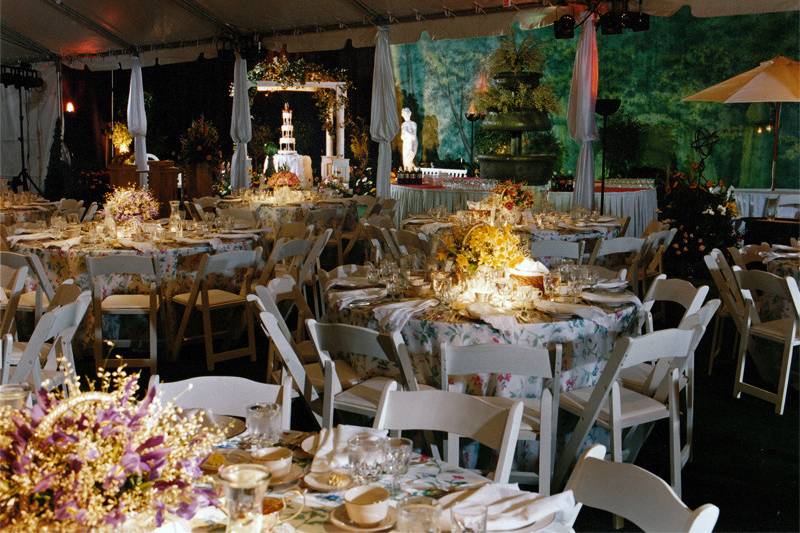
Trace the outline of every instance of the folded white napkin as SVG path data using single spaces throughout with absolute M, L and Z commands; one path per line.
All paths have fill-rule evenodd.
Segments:
M 348 451 L 348 441 L 353 437 L 361 433 L 371 433 L 380 436 L 386 436 L 389 431 L 348 425 L 340 425 L 335 428 L 329 429 L 322 428 L 318 436 L 316 449 L 311 467 L 311 472 L 325 472 L 335 469 L 347 467 L 349 462 Z
M 453 225 L 452 223 L 440 222 L 433 222 L 424 224 L 417 229 L 421 232 L 427 235 L 432 235 L 439 231 L 439 230 L 452 227 Z
M 329 296 L 331 303 L 341 310 L 354 302 L 364 300 L 374 300 L 386 297 L 387 293 L 386 288 L 370 288 L 366 289 L 333 292 Z
M 50 241 L 46 243 L 46 247 L 56 247 L 60 248 L 64 252 L 68 251 L 72 247 L 77 245 L 81 242 L 82 236 L 78 236 L 62 240 L 56 240 Z
M 346 277 L 329 279 L 326 283 L 325 290 L 329 290 L 333 288 L 358 289 L 359 288 L 373 287 L 377 284 L 371 281 L 365 276 L 350 276 Z
M 482 315 L 480 319 L 498 330 L 510 330 L 514 329 L 519 325 L 515 317 L 510 315 L 496 314 L 490 315 Z
M 445 497 L 440 500 L 443 511 L 440 515 L 440 527 L 446 531 L 450 531 L 451 510 L 455 507 L 468 507 L 478 505 L 487 506 L 487 531 L 510 531 L 523 528 L 552 514 L 572 510 L 576 505 L 572 491 L 568 491 L 550 496 L 542 497 L 535 493 L 521 491 L 514 485 L 487 484 L 475 489 L 468 489 Z
M 596 284 L 595 282 L 594 288 L 604 290 L 618 290 L 627 287 L 628 281 L 624 279 L 606 279 L 598 281 Z
M 187 244 L 201 244 L 208 245 L 215 250 L 222 246 L 222 241 L 217 238 L 198 238 L 180 237 L 175 239 L 175 241 L 180 243 Z
M 17 235 L 9 236 L 8 241 L 12 244 L 22 241 L 40 240 L 53 238 L 56 236 L 51 232 L 47 231 L 45 232 L 33 233 Z
M 216 238 L 220 239 L 231 240 L 238 240 L 251 239 L 255 240 L 259 237 L 252 233 L 235 232 L 237 233 L 224 233 L 216 234 Z
M 800 248 L 788 245 L 778 244 L 774 244 L 771 251 L 780 253 L 783 252 L 787 252 L 791 253 L 796 252 L 800 252 Z
M 641 307 L 642 304 L 641 300 L 634 294 L 627 291 L 619 293 L 597 292 L 583 291 L 580 297 L 589 302 L 614 305 L 618 305 L 626 303 L 631 303 Z
M 435 299 L 419 299 L 392 303 L 378 306 L 373 309 L 373 313 L 377 320 L 379 325 L 379 329 L 384 332 L 392 332 L 401 330 L 412 316 L 433 307 L 437 306 L 439 302 Z
M 547 313 L 554 314 L 572 314 L 588 320 L 596 321 L 605 317 L 606 313 L 598 307 L 579 304 L 556 302 L 540 299 L 535 301 L 535 306 L 537 310 Z
M 763 262 L 766 263 L 776 260 L 787 259 L 796 259 L 800 258 L 800 252 L 788 253 L 762 252 L 760 252 L 761 257 L 763 258 Z
M 121 238 L 123 239 L 118 239 L 119 243 L 126 247 L 135 249 L 142 253 L 151 253 L 156 251 L 157 249 L 152 243 L 144 241 L 136 241 L 129 239 Z
M 413 225 L 425 224 L 435 222 L 435 220 L 430 218 L 419 218 L 413 217 L 411 218 L 407 218 L 402 221 L 402 225 L 412 224 Z

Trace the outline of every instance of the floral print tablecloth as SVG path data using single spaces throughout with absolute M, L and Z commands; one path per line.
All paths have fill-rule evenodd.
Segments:
M 601 319 L 594 321 L 580 318 L 519 324 L 512 330 L 500 330 L 482 322 L 451 322 L 411 318 L 401 332 L 409 351 L 417 378 L 422 383 L 440 388 L 440 345 L 445 342 L 460 346 L 490 343 L 513 344 L 541 348 L 554 341 L 565 345 L 560 389 L 566 391 L 594 385 L 598 380 L 618 336 L 635 333 L 639 322 L 637 308 L 631 305 L 611 310 Z M 520 398 L 539 398 L 542 390 L 542 379 L 499 373 L 488 375 L 474 375 L 461 379 L 465 392 L 472 394 Z M 378 329 L 378 323 L 369 307 L 356 307 L 339 310 L 329 305 L 327 320 Z M 345 356 L 358 373 L 366 378 L 376 375 L 400 376 L 397 369 L 379 360 Z M 523 441 L 518 446 L 516 459 L 521 470 L 532 470 L 538 457 L 538 442 Z M 468 465 L 475 464 L 474 449 L 466 448 L 464 452 Z M 592 440 L 605 439 L 605 432 L 598 427 L 589 435 Z
M 191 290 L 197 268 L 203 254 L 254 248 L 254 241 L 250 239 L 232 240 L 224 240 L 214 249 L 208 244 L 183 245 L 155 243 L 156 249 L 152 252 L 145 253 L 129 248 L 117 248 L 101 244 L 96 245 L 80 244 L 65 251 L 55 247 L 47 247 L 44 241 L 20 241 L 13 249 L 20 253 L 33 253 L 39 257 L 54 287 L 68 279 L 73 279 L 77 285 L 86 290 L 92 290 L 86 265 L 86 256 L 96 257 L 112 255 L 153 255 L 156 259 L 156 265 L 161 283 L 161 293 L 166 303 L 167 323 L 163 326 L 176 328 L 180 315 L 175 313 L 170 303 L 172 296 Z M 103 317 L 103 331 L 106 338 L 140 338 L 147 342 L 146 319 L 136 315 L 124 317 L 124 325 L 119 315 Z M 142 280 L 137 276 L 119 275 L 97 277 L 103 298 L 111 294 L 137 293 L 148 294 L 150 279 Z M 93 311 L 90 305 L 81 329 L 75 338 L 77 351 L 76 355 L 83 353 L 89 355 L 94 321 Z M 35 285 L 30 285 L 29 290 L 35 289 Z M 183 312 L 179 306 L 177 313 Z
M 345 219 L 344 223 L 345 227 L 351 227 L 355 224 L 356 216 L 356 203 L 344 201 L 333 203 L 305 203 L 297 205 L 274 205 L 262 203 L 254 205 L 260 226 L 276 228 L 283 224 L 302 221 L 306 222 L 312 213 L 319 213 L 316 230 L 320 230 L 338 226 L 343 215 Z M 342 208 L 344 208 L 344 214 L 342 214 Z

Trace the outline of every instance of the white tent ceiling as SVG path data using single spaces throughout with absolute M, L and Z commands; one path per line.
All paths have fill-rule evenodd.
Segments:
M 428 0 L 26 0 L 0 0 L 0 55 L 3 63 L 40 59 L 48 54 L 60 56 L 71 66 L 97 69 L 112 68 L 121 63 L 125 67 L 131 52 L 136 49 L 142 57 L 142 64 L 165 63 L 193 60 L 202 52 L 207 57 L 215 57 L 219 38 L 233 39 L 256 35 L 264 46 L 277 49 L 286 44 L 288 51 L 309 51 L 341 48 L 349 38 L 356 47 L 373 45 L 375 25 L 390 24 L 393 43 L 416 41 L 423 30 L 438 39 L 501 33 L 513 20 L 532 27 L 547 24 L 557 15 L 553 0 Z M 669 16 L 686 4 L 697 17 L 798 10 L 797 0 L 643 0 L 643 10 L 654 15 Z M 558 15 L 567 12 L 562 6 Z M 572 5 L 586 2 L 570 1 Z M 632 9 L 638 3 L 631 0 Z

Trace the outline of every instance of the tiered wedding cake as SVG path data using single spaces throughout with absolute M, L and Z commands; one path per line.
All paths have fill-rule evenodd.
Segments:
M 279 154 L 297 154 L 296 149 L 294 133 L 292 122 L 292 112 L 287 101 L 284 106 L 282 113 L 281 136 L 279 140 Z

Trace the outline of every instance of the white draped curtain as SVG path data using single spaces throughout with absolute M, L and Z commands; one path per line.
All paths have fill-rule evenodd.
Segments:
M 372 91 L 370 133 L 372 140 L 379 143 L 379 150 L 376 180 L 377 197 L 388 198 L 390 191 L 391 153 L 391 142 L 397 134 L 400 128 L 397 109 L 388 27 L 380 27 L 377 32 L 376 37 Z
M 573 197 L 573 206 L 581 206 L 592 210 L 594 194 L 594 155 L 592 143 L 598 136 L 595 118 L 595 105 L 597 97 L 598 79 L 598 55 L 594 22 L 592 18 L 583 23 L 575 59 L 571 84 L 567 121 L 571 137 L 581 145 L 576 168 Z M 585 16 L 593 17 L 591 13 Z
M 135 143 L 135 163 L 139 176 L 139 183 L 141 187 L 148 187 L 148 169 L 146 144 L 147 122 L 144 103 L 141 63 L 138 57 L 133 57 L 131 65 L 131 74 L 127 112 L 127 127 Z
M 230 133 L 232 139 L 235 144 L 235 149 L 231 164 L 230 180 L 232 190 L 250 187 L 250 179 L 247 169 L 247 143 L 252 139 L 252 132 L 248 93 L 249 87 L 249 81 L 247 77 L 247 70 L 246 61 L 237 51 L 234 69 L 234 77 L 233 98 Z

